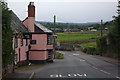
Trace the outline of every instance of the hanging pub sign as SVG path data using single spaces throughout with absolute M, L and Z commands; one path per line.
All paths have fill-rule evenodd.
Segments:
M 23 35 L 21 31 L 20 31 L 17 36 L 17 38 L 23 38 Z

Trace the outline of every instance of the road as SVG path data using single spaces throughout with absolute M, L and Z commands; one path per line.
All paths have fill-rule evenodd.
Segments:
M 111 64 L 99 59 L 93 57 L 89 55 L 83 53 L 79 51 L 71 51 L 73 52 L 67 51 L 59 51 L 64 54 L 64 59 L 56 59 L 55 58 L 54 63 L 47 64 L 43 67 L 32 70 L 26 71 L 21 72 L 22 75 L 22 73 L 27 74 L 29 74 L 34 72 L 35 73 L 33 77 L 34 78 L 119 78 L 118 75 L 118 66 Z

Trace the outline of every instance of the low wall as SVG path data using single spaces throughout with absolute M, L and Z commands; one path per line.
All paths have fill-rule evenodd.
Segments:
M 69 43 L 60 43 L 60 46 L 58 46 L 56 45 L 55 49 L 57 50 L 70 51 L 76 51 L 81 50 L 81 46 Z
M 8 78 L 13 72 L 13 64 L 9 64 L 7 67 L 3 67 L 2 70 L 2 78 Z

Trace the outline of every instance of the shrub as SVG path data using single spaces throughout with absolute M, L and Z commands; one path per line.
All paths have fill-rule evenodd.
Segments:
M 63 54 L 60 53 L 57 58 L 58 59 L 64 59 Z
M 107 49 L 107 41 L 106 43 L 107 36 L 103 36 L 105 37 L 98 38 L 96 41 L 97 45 L 97 47 L 96 47 L 99 52 L 102 53 L 106 53 Z
M 85 53 L 90 54 L 94 54 L 96 50 L 96 48 L 92 46 L 88 46 L 87 48 L 87 52 Z
M 24 66 L 29 64 L 29 61 L 27 59 L 26 61 L 22 61 L 17 64 L 18 67 Z
M 85 54 L 87 52 L 87 48 L 82 48 L 82 50 Z

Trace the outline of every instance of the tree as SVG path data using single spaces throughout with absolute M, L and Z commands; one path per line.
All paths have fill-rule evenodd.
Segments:
M 7 6 L 7 3 L 5 2 L 1 2 L 0 0 L 0 4 L 2 7 L 2 59 L 3 67 L 5 67 L 12 62 L 12 53 L 11 55 L 12 51 L 12 40 L 13 32 L 10 26 L 11 24 L 11 18 L 12 10 L 11 12 Z
M 113 21 L 110 22 L 110 27 L 108 35 L 100 38 L 100 39 L 97 40 L 97 47 L 100 51 L 102 53 L 107 53 L 107 56 L 110 56 L 115 58 L 119 58 L 120 56 L 119 57 L 120 53 L 120 1 L 118 1 L 118 10 L 117 11 L 118 15 L 113 17 L 114 18 Z
M 110 43 L 111 46 L 115 46 L 113 47 L 115 52 L 118 53 L 119 53 L 120 47 L 119 49 L 120 41 L 120 1 L 118 1 L 118 7 L 117 5 L 118 9 L 117 11 L 118 15 L 117 16 L 113 16 L 114 20 L 113 21 L 112 27 L 111 25 L 108 35 Z

